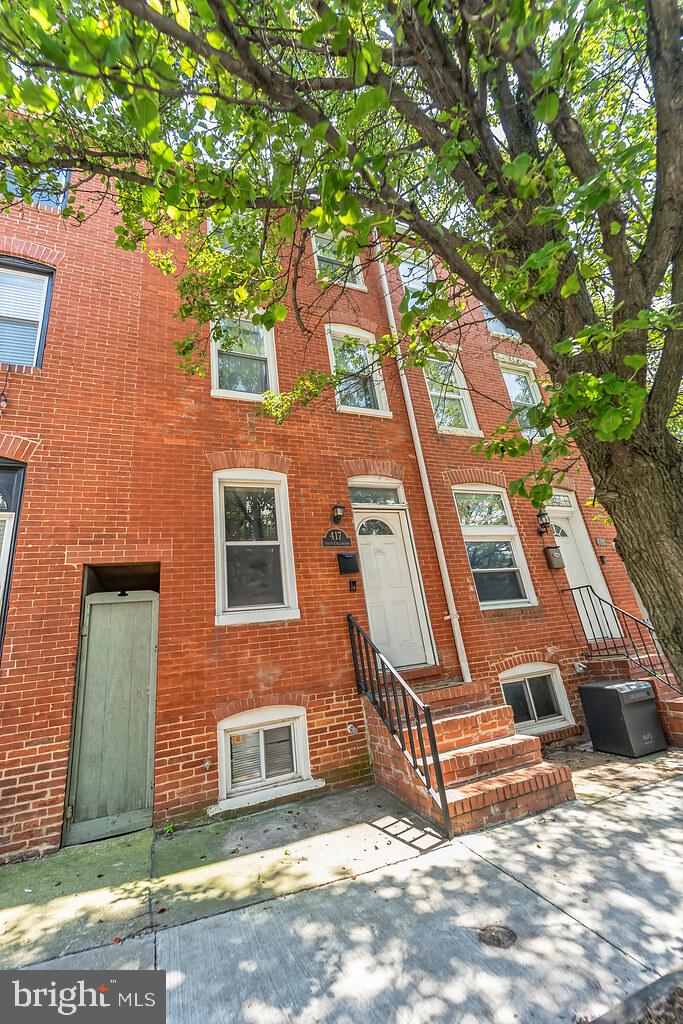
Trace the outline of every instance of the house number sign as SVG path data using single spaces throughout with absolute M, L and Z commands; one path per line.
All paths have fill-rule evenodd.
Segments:
M 322 538 L 322 546 L 335 548 L 340 547 L 348 547 L 352 546 L 352 542 L 349 536 L 342 530 L 338 528 L 330 528 Z

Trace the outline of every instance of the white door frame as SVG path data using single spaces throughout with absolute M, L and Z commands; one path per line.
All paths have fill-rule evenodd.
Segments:
M 401 481 L 380 477 L 365 476 L 349 479 L 349 486 L 369 486 L 393 489 L 398 492 L 399 502 L 384 505 L 377 503 L 352 503 L 352 514 L 358 544 L 357 519 L 372 514 L 381 518 L 383 514 L 397 513 L 411 581 L 425 655 L 425 661 L 413 667 L 428 667 L 438 664 L 437 652 L 420 568 L 408 509 Z M 366 615 L 368 612 L 364 586 L 364 598 L 366 605 Z
M 596 554 L 575 494 L 571 491 L 555 487 L 554 492 L 559 494 L 566 495 L 570 498 L 571 506 L 558 506 L 548 505 L 547 510 L 551 519 L 551 523 L 557 521 L 560 526 L 562 520 L 569 521 L 572 536 L 577 544 L 581 558 L 587 573 L 588 581 L 597 595 L 614 604 L 607 583 Z M 618 622 L 615 618 L 617 638 L 622 635 Z

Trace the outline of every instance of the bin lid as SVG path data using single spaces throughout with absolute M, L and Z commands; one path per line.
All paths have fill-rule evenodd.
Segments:
M 613 690 L 618 693 L 625 694 L 646 691 L 652 694 L 652 688 L 651 683 L 647 680 L 639 680 L 635 681 L 626 681 L 598 682 L 581 684 L 578 690 L 587 689 Z

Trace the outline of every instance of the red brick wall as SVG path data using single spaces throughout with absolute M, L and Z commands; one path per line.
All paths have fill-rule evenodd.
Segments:
M 267 705 L 294 691 L 307 701 L 312 772 L 334 786 L 355 782 L 368 770 L 364 722 L 353 679 L 345 617 L 348 611 L 365 621 L 362 584 L 354 594 L 338 573 L 335 552 L 320 548 L 334 502 L 348 503 L 347 477 L 367 472 L 399 477 L 404 483 L 442 676 L 457 676 L 459 669 L 396 367 L 383 370 L 392 419 L 340 414 L 331 395 L 279 426 L 259 416 L 255 404 L 210 398 L 210 378 L 188 378 L 178 369 L 172 341 L 184 332 L 176 316 L 175 282 L 149 266 L 145 256 L 114 249 L 115 211 L 107 208 L 81 225 L 64 224 L 56 213 L 35 209 L 3 215 L 0 252 L 39 260 L 57 268 L 42 370 L 7 371 L 9 404 L 0 424 L 0 453 L 27 460 L 27 473 L 1 670 L 0 849 L 7 858 L 50 849 L 59 845 L 68 763 L 84 564 L 159 562 L 161 567 L 159 633 L 155 821 L 180 817 L 217 801 L 216 726 L 227 703 Z M 533 510 L 519 500 L 512 504 L 540 602 L 538 608 L 482 613 L 476 601 L 447 475 L 471 471 L 473 483 L 483 478 L 483 463 L 466 439 L 437 435 L 422 375 L 411 372 L 412 388 L 473 677 L 489 684 L 495 701 L 502 700 L 496 675 L 514 662 L 549 661 L 559 664 L 570 687 L 578 626 L 574 613 L 559 596 L 563 578 L 545 567 Z M 248 467 L 277 456 L 287 460 L 300 621 L 215 627 L 212 470 L 226 458 Z M 287 390 L 302 369 L 328 368 L 324 321 L 349 322 L 382 336 L 388 328 L 375 269 L 368 270 L 368 292 L 321 289 L 310 271 L 299 286 L 310 336 L 302 336 L 292 316 L 275 330 L 280 387 Z M 472 328 L 463 358 L 466 374 L 481 391 L 507 398 L 486 330 Z M 610 546 L 605 570 L 614 598 L 631 607 L 626 576 Z M 502 419 L 499 406 L 474 394 L 480 425 L 487 430 Z M 495 466 L 508 479 L 519 474 L 520 464 Z M 590 492 L 586 475 L 576 481 L 583 501 Z M 609 528 L 594 525 L 586 515 L 590 532 L 611 537 Z M 352 533 L 350 511 L 341 526 Z

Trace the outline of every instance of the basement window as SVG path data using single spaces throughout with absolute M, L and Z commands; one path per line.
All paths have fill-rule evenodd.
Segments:
M 258 803 L 322 786 L 324 781 L 311 779 L 308 750 L 306 715 L 305 708 L 286 706 L 274 706 L 248 711 L 221 721 L 218 726 L 219 772 L 219 794 L 222 802 L 214 811 Z
M 540 733 L 571 725 L 574 723 L 559 669 L 554 665 L 538 663 L 519 667 L 502 674 L 500 680 L 505 703 L 512 708 L 516 730 L 520 732 Z

